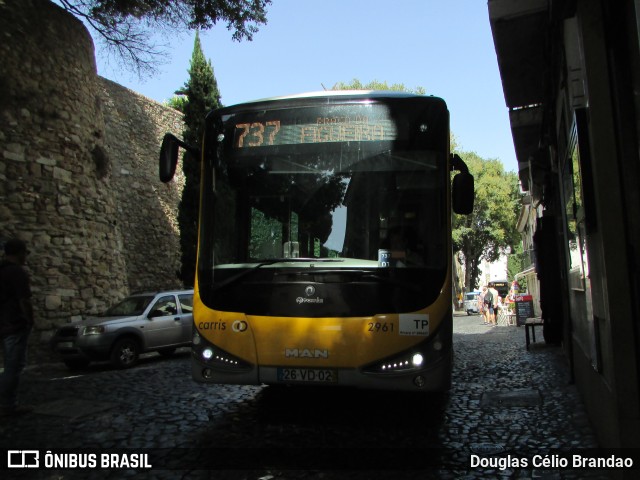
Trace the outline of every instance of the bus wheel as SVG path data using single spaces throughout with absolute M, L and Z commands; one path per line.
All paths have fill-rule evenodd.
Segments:
M 137 341 L 132 338 L 126 337 L 117 341 L 114 345 L 111 352 L 111 363 L 118 368 L 128 368 L 133 366 L 137 363 L 140 349 Z

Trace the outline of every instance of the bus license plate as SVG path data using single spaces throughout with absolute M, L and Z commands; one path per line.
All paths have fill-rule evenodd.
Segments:
M 338 380 L 337 371 L 332 369 L 318 369 L 296 368 L 282 368 L 282 367 L 277 370 L 278 381 L 286 383 L 302 382 L 319 383 L 336 383 Z

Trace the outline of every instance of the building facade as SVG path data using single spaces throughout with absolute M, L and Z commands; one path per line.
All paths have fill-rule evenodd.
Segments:
M 640 2 L 636 0 L 489 0 L 488 9 L 519 168 L 520 181 L 535 209 L 534 217 L 523 223 L 533 230 L 532 239 L 546 341 L 562 344 L 571 365 L 572 376 L 582 394 L 602 447 L 640 447 L 640 323 L 640 164 L 639 160 L 640 98 Z
M 534 243 L 534 237 L 537 225 L 537 219 L 542 217 L 543 208 L 538 201 L 535 205 L 532 201 L 531 195 L 525 195 L 522 200 L 522 205 L 519 217 L 517 223 L 517 230 L 521 234 L 523 251 L 521 264 L 522 270 L 515 275 L 515 280 L 521 284 L 526 285 L 526 293 L 530 294 L 533 299 L 534 313 L 536 317 L 541 317 L 540 294 L 540 286 L 535 265 L 536 261 Z

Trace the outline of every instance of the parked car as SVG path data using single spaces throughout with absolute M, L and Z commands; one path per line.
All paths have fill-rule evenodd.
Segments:
M 171 355 L 178 347 L 190 345 L 192 333 L 193 290 L 181 290 L 143 293 L 131 295 L 101 314 L 58 329 L 52 339 L 52 347 L 61 357 L 63 362 L 70 368 L 79 368 L 87 366 L 91 361 L 109 360 L 117 368 L 127 368 L 136 364 L 141 353 L 152 351 L 156 351 L 165 356 Z
M 475 291 L 473 292 L 469 292 L 465 294 L 464 301 L 464 308 L 468 315 L 475 314 L 479 314 L 478 303 L 478 297 L 481 292 L 479 291 Z

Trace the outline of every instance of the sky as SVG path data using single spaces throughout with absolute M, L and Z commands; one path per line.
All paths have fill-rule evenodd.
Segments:
M 390 84 L 400 83 L 411 89 L 423 87 L 427 94 L 444 98 L 450 110 L 451 128 L 458 142 L 459 150 L 473 151 L 485 159 L 499 159 L 508 171 L 517 172 L 517 164 L 489 21 L 487 0 L 323 0 L 273 0 L 268 9 L 266 25 L 262 25 L 251 41 L 236 42 L 224 23 L 200 34 L 204 54 L 212 64 L 224 106 L 262 98 L 322 90 L 338 83 L 357 79 L 364 83 L 376 80 Z M 168 56 L 152 77 L 141 79 L 129 71 L 121 69 L 98 45 L 96 49 L 98 74 L 157 101 L 165 101 L 188 80 L 188 71 L 195 34 L 191 33 L 166 39 Z

